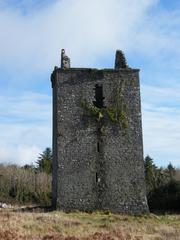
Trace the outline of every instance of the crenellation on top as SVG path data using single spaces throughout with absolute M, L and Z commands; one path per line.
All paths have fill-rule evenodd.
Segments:
M 83 71 L 109 71 L 107 72 L 114 71 L 139 71 L 139 69 L 130 68 L 128 65 L 124 54 L 123 51 L 119 50 L 116 50 L 115 61 L 115 63 L 114 68 L 106 68 L 102 69 L 92 68 L 72 68 L 70 62 L 70 58 L 66 55 L 65 50 L 66 49 L 62 49 L 61 52 L 61 65 L 59 69 L 56 65 L 54 68 L 54 70 L 63 71 Z
M 124 54 L 123 51 L 119 50 L 116 51 L 115 62 L 115 69 L 129 69 L 129 67 L 128 67 L 126 59 Z
M 63 48 L 61 51 L 61 68 L 64 69 L 69 69 L 70 67 L 70 58 L 65 54 L 65 50 Z

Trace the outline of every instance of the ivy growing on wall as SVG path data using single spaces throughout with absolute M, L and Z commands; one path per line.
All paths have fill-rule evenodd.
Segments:
M 102 108 L 98 108 L 92 104 L 89 104 L 86 99 L 81 99 L 81 104 L 82 108 L 86 110 L 88 115 L 96 118 L 97 121 L 100 121 L 103 117 L 104 119 L 104 109 Z
M 96 121 L 101 122 L 105 122 L 102 120 L 106 119 L 110 120 L 110 122 L 121 125 L 124 129 L 128 128 L 128 124 L 126 112 L 126 106 L 124 101 L 123 92 L 123 83 L 120 83 L 118 87 L 114 98 L 114 102 L 113 106 L 101 108 L 99 108 L 95 106 L 91 103 L 87 103 L 89 102 L 85 99 L 83 97 L 81 100 L 81 107 L 85 110 L 87 115 L 96 119 Z M 104 126 L 102 126 L 101 129 L 104 129 Z
M 124 101 L 123 92 L 124 86 L 123 82 L 120 83 L 118 87 L 116 92 L 114 102 L 114 106 L 108 107 L 107 108 L 107 113 L 110 120 L 115 123 L 119 123 L 123 128 L 127 128 L 128 126 L 127 116 L 126 113 L 126 105 Z

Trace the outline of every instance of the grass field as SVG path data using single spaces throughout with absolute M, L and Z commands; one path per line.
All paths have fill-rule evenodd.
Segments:
M 12 210 L 0 210 L 0 239 L 9 240 L 14 240 L 18 239 L 29 240 L 76 240 L 80 239 L 87 240 L 140 240 L 180 240 L 180 215 L 156 215 L 152 214 L 144 216 L 135 217 L 131 216 L 110 214 L 106 214 L 98 212 L 90 214 L 78 212 L 66 214 L 66 213 L 56 211 L 47 213 L 37 212 L 14 212 Z

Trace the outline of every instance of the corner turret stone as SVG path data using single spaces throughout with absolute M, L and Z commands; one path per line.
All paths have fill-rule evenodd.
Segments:
M 116 52 L 115 61 L 115 69 L 126 68 L 128 68 L 128 66 L 126 62 L 126 59 L 124 54 L 121 50 L 117 50 Z
M 61 51 L 61 68 L 64 69 L 70 68 L 70 58 L 65 54 L 65 50 L 63 48 Z

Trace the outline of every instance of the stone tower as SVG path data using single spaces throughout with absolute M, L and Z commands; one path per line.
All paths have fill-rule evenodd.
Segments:
M 58 209 L 67 211 L 80 210 L 84 211 L 103 210 L 108 210 L 117 213 L 124 213 L 139 214 L 148 212 L 148 208 L 146 198 L 143 153 L 141 114 L 139 76 L 139 70 L 128 67 L 124 54 L 120 51 L 116 51 L 115 69 L 102 69 L 102 70 L 87 68 L 70 68 L 70 59 L 65 55 L 65 51 L 62 49 L 61 60 L 61 68 L 55 67 L 51 77 L 53 92 L 53 205 Z

